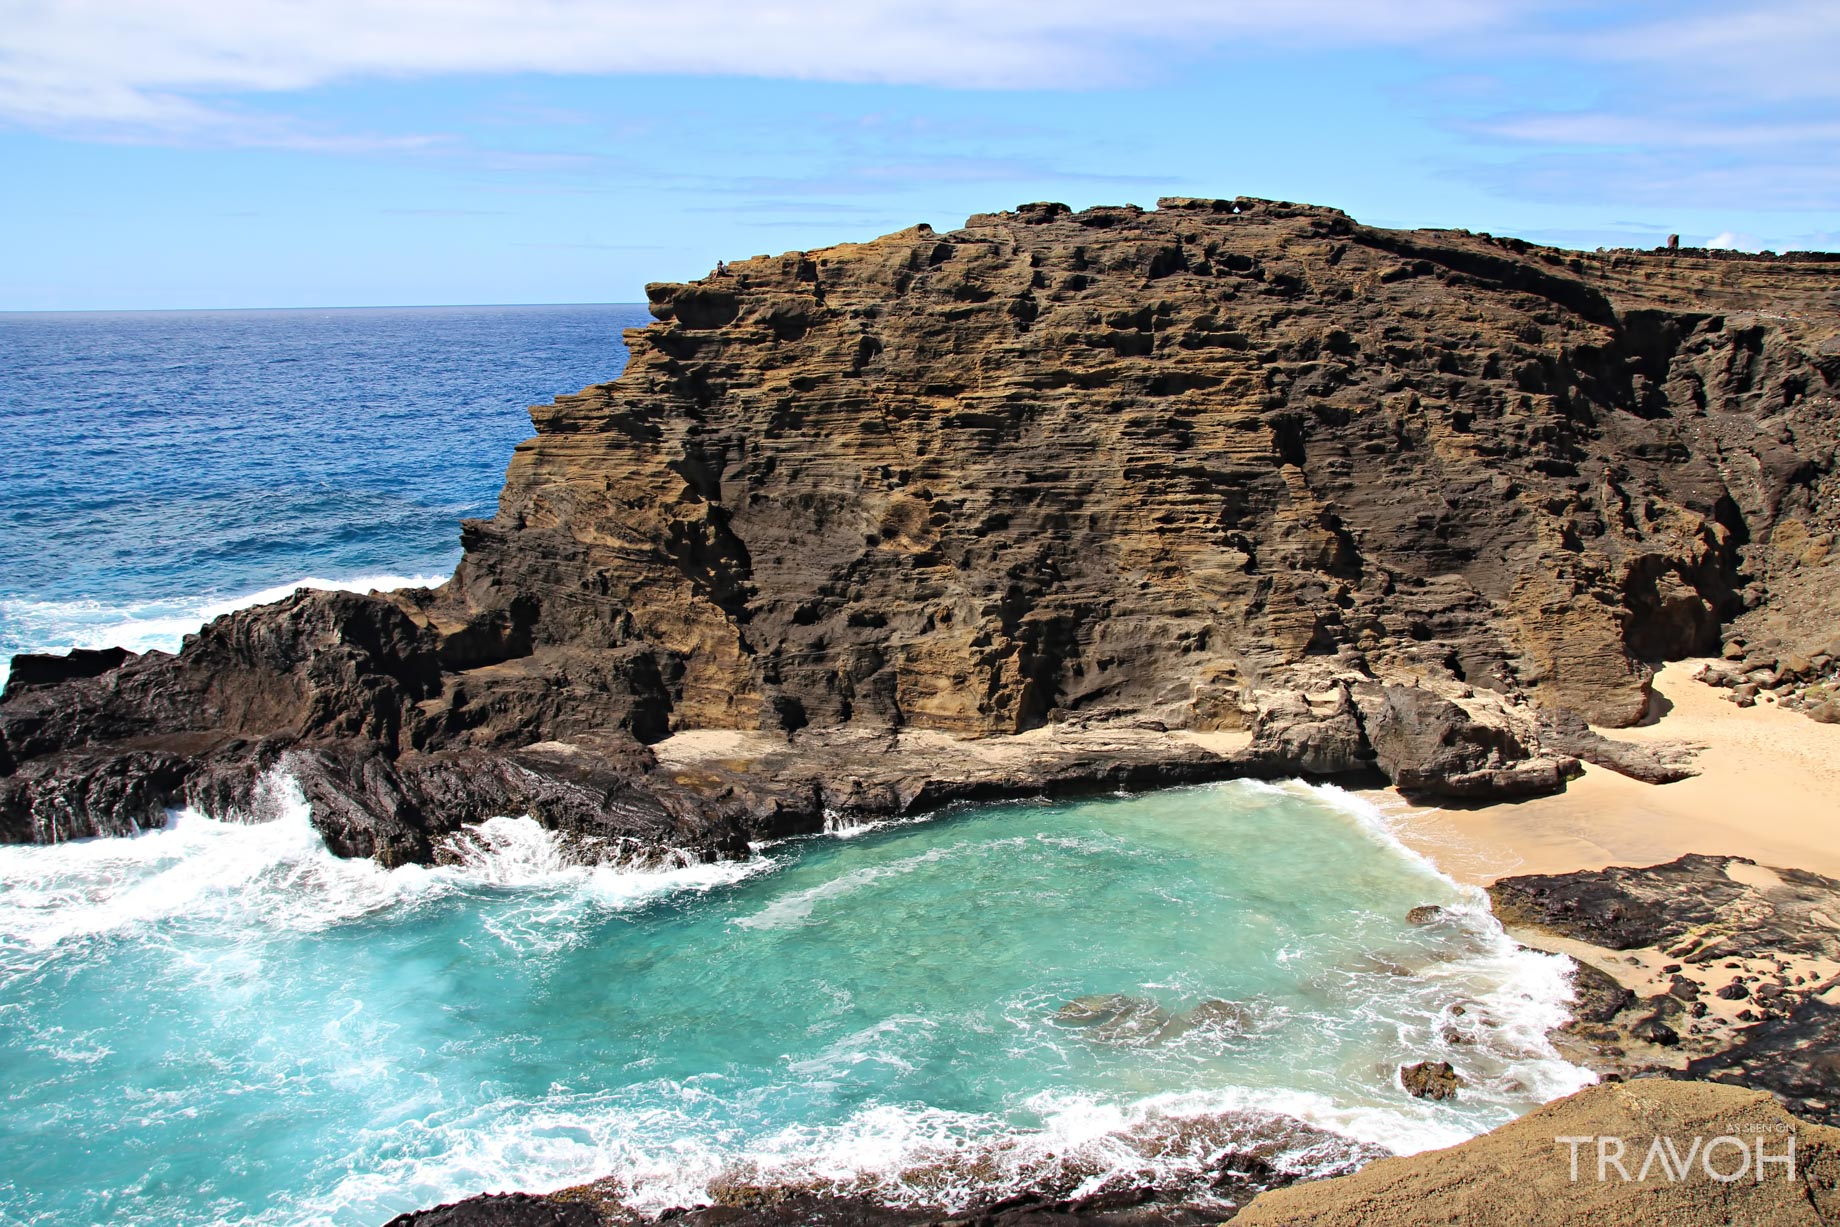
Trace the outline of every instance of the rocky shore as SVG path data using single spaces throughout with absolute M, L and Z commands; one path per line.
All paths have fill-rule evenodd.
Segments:
M 1249 774 L 1379 775 L 1415 797 L 1485 800 L 1557 791 L 1583 759 L 1648 780 L 1684 772 L 1680 754 L 1608 746 L 1590 730 L 1644 717 L 1652 660 L 1723 650 L 1819 672 L 1840 599 L 1828 580 L 1840 262 L 1680 253 L 1568 253 L 1461 231 L 1379 231 L 1331 209 L 1246 198 L 1084 210 L 1044 204 L 977 216 L 947 235 L 920 226 L 869 243 L 741 261 L 699 282 L 648 286 L 655 325 L 628 333 L 631 360 L 620 379 L 531 410 L 537 434 L 513 456 L 496 517 L 463 525 L 464 562 L 442 588 L 367 595 L 309 593 L 221 618 L 172 655 L 20 658 L 0 704 L 0 840 L 42 841 L 130 831 L 178 803 L 256 815 L 262 775 L 280 766 L 298 780 L 334 850 L 393 863 L 430 860 L 453 827 L 510 809 L 579 835 L 589 856 L 738 856 L 749 839 L 820 828 L 827 810 L 884 813 L 962 796 Z M 789 750 L 677 771 L 654 748 L 670 736 L 712 729 L 781 737 Z M 1068 730 L 991 771 L 982 743 L 1048 728 Z M 1240 735 L 1229 751 L 1156 743 L 1167 730 Z M 906 732 L 937 735 L 920 761 L 884 761 Z M 1141 755 L 1079 748 L 1094 733 L 1143 743 Z
M 1840 1219 L 1840 881 L 1801 871 L 1769 869 L 1744 858 L 1693 855 L 1657 866 L 1503 878 L 1489 890 L 1497 915 L 1523 940 L 1573 958 L 1575 1017 L 1552 1036 L 1564 1056 L 1597 1071 L 1604 1082 L 1454 1148 L 1399 1158 L 1282 1116 L 1245 1120 L 1187 1123 L 1179 1144 L 1211 1155 L 1204 1183 L 1182 1187 L 1126 1181 L 1078 1196 L 1052 1183 L 996 1202 L 895 1207 L 847 1190 L 731 1182 L 712 1188 L 706 1203 L 645 1215 L 626 1208 L 617 1179 L 540 1196 L 491 1194 L 397 1218 L 388 1227 L 642 1227 L 664 1223 L 750 1227 L 834 1224 L 843 1227 L 1013 1227 L 1233 1223 L 1335 1224 L 1752 1222 L 1821 1224 Z M 1403 1090 L 1421 1097 L 1460 1095 L 1466 1080 L 1449 1062 L 1425 1062 L 1400 1068 Z M 1619 1143 L 1603 1153 L 1622 1162 L 1599 1168 L 1599 1137 Z M 1724 1140 L 1711 1167 L 1698 1155 L 1714 1137 Z M 1074 1002 L 1067 1009 L 1116 1010 L 1114 1002 Z M 1440 924 L 1440 908 L 1426 907 L 1413 922 Z M 1751 1170 L 1760 1145 L 1776 1166 Z M 1743 1181 L 1727 1179 L 1744 1156 Z M 1694 1162 L 1676 1162 L 1692 1146 Z
M 364 595 L 310 592 L 222 617 L 167 653 L 16 657 L 0 707 L 0 842 L 132 834 L 180 805 L 259 821 L 291 780 L 333 852 L 394 865 L 439 860 L 453 835 L 491 815 L 527 812 L 592 861 L 744 857 L 752 841 L 965 801 L 1258 775 L 1389 783 L 1408 798 L 1463 806 L 1554 794 L 1587 764 L 1654 787 L 1693 776 L 1692 746 L 1605 734 L 1655 717 L 1656 663 L 1704 655 L 1734 698 L 1834 719 L 1840 647 L 1835 441 L 1840 435 L 1840 262 L 1809 254 L 1757 259 L 1707 252 L 1570 253 L 1464 231 L 1383 231 L 1325 208 L 1246 198 L 1085 209 L 1034 203 L 940 234 L 920 226 L 867 243 L 740 261 L 701 281 L 647 287 L 655 324 L 627 333 L 631 359 L 620 379 L 531 409 L 536 436 L 515 449 L 496 516 L 462 525 L 463 563 L 443 587 Z M 1798 1139 L 1807 1178 L 1792 1189 L 1756 1181 L 1733 1206 L 1757 1222 L 1833 1221 L 1836 1111 L 1840 883 L 1711 851 L 1654 867 L 1503 879 L 1491 895 L 1516 932 L 1578 960 L 1580 1002 L 1566 1051 L 1615 1079 L 1463 1146 L 1285 1190 L 1301 1174 L 1259 1150 L 1221 1146 L 1210 1206 L 1152 1187 L 897 1211 L 833 1190 L 744 1188 L 659 1218 L 695 1224 L 1201 1222 L 1238 1208 L 1246 1222 L 1694 1221 L 1734 1186 L 1569 1184 L 1550 1153 L 1552 1133 L 1769 1128 Z M 592 1186 L 547 1196 L 495 1196 L 403 1217 L 402 1225 L 629 1223 L 614 1190 Z M 1426 1093 L 1462 1093 L 1460 1068 L 1412 1067 Z

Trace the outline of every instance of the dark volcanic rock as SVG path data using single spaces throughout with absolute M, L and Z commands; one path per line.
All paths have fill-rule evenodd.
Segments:
M 488 1194 L 394 1217 L 385 1227 L 602 1227 L 603 1219 L 588 1206 L 561 1202 L 522 1193 Z
M 1742 1041 L 1731 1049 L 1689 1062 L 1685 1076 L 1768 1090 L 1791 1111 L 1804 1118 L 1832 1125 L 1840 1125 L 1840 1009 L 1813 997 L 1798 1004 L 1788 1016 L 1763 1021 L 1745 1030 Z
M 736 262 L 724 276 L 647 287 L 656 324 L 629 334 L 630 362 L 618 380 L 531 410 L 537 436 L 516 448 L 495 518 L 463 526 L 464 561 L 441 589 L 367 595 L 311 593 L 218 619 L 173 656 L 25 661 L 0 707 L 0 835 L 13 840 L 112 832 L 165 796 L 216 794 L 244 747 L 319 753 L 315 815 L 343 849 L 424 857 L 440 832 L 404 759 L 564 745 L 609 781 L 566 790 L 582 823 L 679 839 L 685 819 L 661 793 L 701 798 L 700 849 L 732 847 L 751 829 L 819 822 L 802 782 L 701 770 L 693 786 L 606 744 L 652 744 L 683 729 L 839 735 L 909 730 L 978 738 L 1057 725 L 1247 733 L 1252 744 L 1181 769 L 1211 775 L 1379 772 L 1418 794 L 1485 799 L 1560 788 L 1576 757 L 1607 753 L 1541 715 L 1568 711 L 1605 726 L 1641 717 L 1652 659 L 1718 651 L 1724 633 L 1782 642 L 1766 679 L 1815 703 L 1835 656 L 1799 640 L 1840 632 L 1840 589 L 1824 570 L 1835 524 L 1835 304 L 1840 264 L 1818 260 L 1563 252 L 1461 232 L 1378 231 L 1333 210 L 1270 201 L 1166 200 L 1157 211 L 1036 205 L 978 217 L 949 235 L 920 226 L 867 243 Z M 441 798 L 469 814 L 523 799 L 511 776 L 467 761 L 442 767 Z M 924 803 L 929 783 L 887 765 L 853 771 L 872 807 Z M 1062 754 L 1040 770 L 1012 763 L 1001 778 L 1095 782 L 1114 765 Z M 931 766 L 962 783 L 979 754 L 940 752 Z M 640 822 L 631 793 L 656 793 L 665 812 Z M 1148 755 L 1132 765 L 1140 783 L 1163 782 Z
M 12 658 L 10 670 L 0 700 L 32 688 L 53 685 L 66 681 L 94 677 L 119 667 L 134 655 L 119 646 L 99 650 L 77 649 L 63 655 L 19 654 Z
M 1415 1097 L 1442 1100 L 1455 1098 L 1466 1082 L 1450 1063 L 1425 1061 L 1399 1068 L 1399 1077 L 1404 1088 Z
M 1727 873 L 1728 864 L 1753 865 L 1748 859 L 1690 854 L 1668 863 L 1644 868 L 1617 867 L 1562 875 L 1527 875 L 1500 879 L 1488 888 L 1494 910 L 1504 924 L 1530 926 L 1617 951 L 1654 945 L 1689 964 L 1761 950 L 1840 959 L 1840 930 L 1821 918 L 1840 916 L 1840 881 L 1802 870 L 1773 870 L 1776 884 L 1762 887 Z
M 1635 993 L 1601 970 L 1574 960 L 1572 967 L 1572 982 L 1574 994 L 1572 1009 L 1574 1020 L 1589 1023 L 1605 1023 L 1636 1002 Z

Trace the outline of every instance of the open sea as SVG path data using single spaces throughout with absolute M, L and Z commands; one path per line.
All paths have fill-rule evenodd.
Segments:
M 1033 1186 L 1082 1193 L 1148 1179 L 1205 1188 L 1207 1164 L 1224 1149 L 1278 1137 L 1296 1165 L 1333 1164 L 1336 1150 L 1272 1124 L 1276 1112 L 1401 1152 L 1461 1141 L 1591 1080 L 1544 1042 L 1570 1000 L 1563 960 L 1516 948 L 1476 891 L 1458 886 L 1391 836 L 1383 812 L 1333 788 L 1239 782 L 1085 801 L 969 807 L 761 847 L 745 862 L 640 872 L 572 867 L 535 822 L 508 814 L 453 843 L 453 866 L 388 870 L 328 854 L 290 780 L 274 778 L 283 818 L 247 826 L 188 811 L 138 838 L 0 849 L 0 1224 L 380 1224 L 398 1212 L 491 1189 L 543 1189 L 609 1176 L 628 1205 L 651 1211 L 704 1199 L 724 1185 L 793 1182 L 920 1205 Z M 0 315 L 0 477 L 0 653 L 113 644 L 169 648 L 209 616 L 308 582 L 367 587 L 442 580 L 458 557 L 457 520 L 490 513 L 511 445 L 530 433 L 524 405 L 617 375 L 638 306 Z M 1471 1081 L 1456 1101 L 1416 1101 L 1396 1084 L 1400 1063 L 1449 1058 Z M 1441 922 L 1415 927 L 1404 914 L 1425 902 L 1448 909 Z

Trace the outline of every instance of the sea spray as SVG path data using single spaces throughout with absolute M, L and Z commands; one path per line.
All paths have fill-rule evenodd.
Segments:
M 113 603 L 99 599 L 49 600 L 14 597 L 0 598 L 0 621 L 9 641 L 33 651 L 59 653 L 78 648 L 124 647 L 133 652 L 160 651 L 177 652 L 183 639 L 219 617 L 241 609 L 282 600 L 302 588 L 329 591 L 359 592 L 433 586 L 446 582 L 447 573 L 404 575 L 381 573 L 335 579 L 312 576 L 227 597 L 215 594 Z M 0 681 L 10 667 L 11 652 L 0 652 Z

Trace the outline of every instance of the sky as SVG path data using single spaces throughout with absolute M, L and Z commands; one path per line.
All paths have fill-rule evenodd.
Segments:
M 1655 246 L 1677 232 L 1685 244 L 1777 249 L 1840 247 L 1840 11 L 1831 0 L 1601 4 L 1554 0 L 805 0 L 0 0 L 0 310 L 30 310 L 640 301 L 645 282 L 699 277 L 718 261 L 864 239 L 924 221 L 943 231 L 978 213 L 1038 200 L 1153 205 L 1159 195 L 1266 197 L 1333 205 L 1372 225 L 1462 227 L 1570 247 Z

